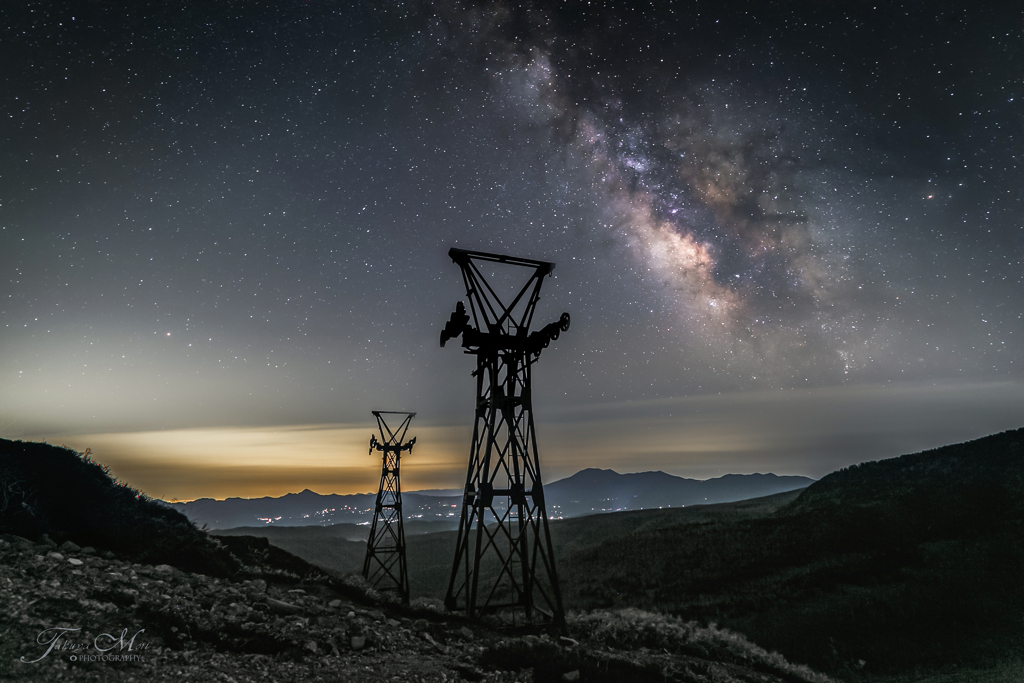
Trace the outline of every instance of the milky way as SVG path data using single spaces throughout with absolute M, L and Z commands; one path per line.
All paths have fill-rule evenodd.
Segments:
M 937 280 L 965 263 L 945 247 L 922 249 L 919 230 L 939 241 L 982 242 L 967 216 L 956 222 L 925 203 L 955 204 L 949 186 L 1000 184 L 1008 189 L 988 198 L 1005 216 L 997 230 L 1020 242 L 1020 192 L 998 177 L 984 178 L 983 162 L 971 138 L 956 140 L 932 118 L 963 116 L 963 102 L 925 116 L 917 104 L 897 118 L 874 115 L 844 84 L 846 69 L 860 67 L 861 87 L 878 87 L 877 95 L 893 97 L 885 81 L 902 81 L 912 92 L 894 94 L 897 100 L 922 96 L 918 78 L 954 96 L 959 85 L 940 76 L 958 49 L 938 47 L 940 34 L 888 46 L 890 50 L 931 51 L 933 73 L 908 72 L 896 78 L 867 49 L 849 55 L 832 45 L 832 70 L 789 62 L 783 52 L 828 52 L 827 41 L 845 42 L 880 31 L 870 23 L 883 19 L 862 10 L 815 18 L 820 24 L 803 33 L 815 41 L 806 46 L 773 37 L 799 26 L 796 15 L 739 20 L 727 10 L 702 18 L 693 6 L 684 12 L 618 7 L 605 14 L 490 5 L 482 10 L 449 15 L 495 69 L 496 89 L 514 99 L 527 120 L 550 127 L 555 141 L 577 154 L 604 196 L 602 230 L 619 239 L 652 282 L 661 282 L 679 323 L 740 364 L 747 373 L 787 386 L 797 379 L 832 382 L 881 362 L 882 373 L 906 372 L 905 354 L 934 357 L 923 338 L 944 316 L 917 302 L 910 321 L 899 297 L 953 300 L 965 283 L 921 282 L 920 266 Z M 933 137 L 929 131 L 976 163 L 929 168 L 910 151 Z M 995 296 L 1003 298 L 1020 282 L 1019 249 L 1002 258 L 989 253 L 987 275 L 1011 286 Z M 964 36 L 968 15 L 937 12 L 911 18 L 911 22 L 954 23 L 961 49 L 978 35 Z M 1016 354 L 1003 352 L 1012 330 L 1003 329 L 998 345 L 982 351 L 992 368 L 1008 368 Z M 997 119 L 1010 113 L 1019 84 L 1011 85 L 1003 106 L 970 115 Z M 740 31 L 729 40 L 706 39 L 724 20 Z M 989 149 L 1010 172 L 1019 178 L 1019 157 Z M 968 303 L 978 323 L 982 311 L 1008 302 Z M 1020 136 L 1005 120 L 992 127 Z
M 9 3 L 3 6 L 0 173 L 0 426 L 7 434 L 33 436 L 362 423 L 373 409 L 416 410 L 424 424 L 461 426 L 472 389 L 469 359 L 436 343 L 440 327 L 465 291 L 446 251 L 453 246 L 555 261 L 538 313 L 546 322 L 569 310 L 574 324 L 539 361 L 537 397 L 540 414 L 582 423 L 608 406 L 649 405 L 667 420 L 658 439 L 686 442 L 686 434 L 665 432 L 679 407 L 712 395 L 772 397 L 772 392 L 801 391 L 817 397 L 900 387 L 908 409 L 942 424 L 980 385 L 1001 384 L 992 396 L 1016 396 L 1022 380 L 1024 321 L 1024 51 L 1019 10 L 941 3 L 899 8 L 798 2 L 760 7 L 743 3 L 328 3 Z M 1001 398 L 992 424 L 967 423 L 942 438 L 1019 425 L 1019 410 Z M 930 394 L 959 397 L 938 409 L 921 398 Z M 879 438 L 870 443 L 932 445 L 929 440 Z M 573 439 L 559 434 L 569 463 Z

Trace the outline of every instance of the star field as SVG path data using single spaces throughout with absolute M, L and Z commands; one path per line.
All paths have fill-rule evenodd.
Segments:
M 837 418 L 896 394 L 916 437 L 858 422 L 869 436 L 857 452 L 808 442 L 798 463 L 751 436 L 743 461 L 720 457 L 726 468 L 820 475 L 832 467 L 1019 426 L 1024 364 L 1024 40 L 1021 10 L 954 3 L 887 5 L 703 3 L 311 3 L 20 3 L 1 7 L 0 87 L 0 425 L 5 436 L 74 440 L 84 434 L 328 424 L 365 425 L 370 409 L 416 410 L 425 424 L 457 427 L 470 419 L 470 360 L 437 344 L 439 329 L 465 291 L 446 251 L 452 246 L 555 261 L 537 316 L 545 322 L 569 310 L 574 323 L 538 364 L 536 401 L 566 475 L 591 463 L 573 449 L 604 409 L 648 406 L 663 423 L 622 427 L 681 444 L 694 435 L 678 411 L 709 399 L 723 420 L 745 401 L 835 401 Z M 666 446 L 606 460 L 621 471 L 707 472 L 728 446 L 705 447 L 701 461 Z M 981 387 L 996 401 L 980 417 L 961 408 Z M 781 417 L 774 427 L 793 435 L 807 425 Z

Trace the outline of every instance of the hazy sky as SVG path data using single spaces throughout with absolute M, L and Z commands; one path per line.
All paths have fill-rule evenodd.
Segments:
M 821 476 L 834 468 L 1024 426 L 1024 12 L 1005 3 L 586 3 L 314 2 L 19 2 L 0 5 L 0 435 L 86 447 L 129 483 L 166 498 L 372 490 L 381 464 L 366 453 L 375 409 L 416 411 L 417 449 L 402 462 L 405 488 L 461 487 L 469 448 L 475 359 L 438 344 L 439 331 L 464 291 L 449 246 L 555 261 L 537 316 L 542 325 L 570 311 L 573 327 L 545 351 L 535 369 L 535 405 L 544 477 L 549 481 L 593 465 L 625 472 L 655 469 L 701 478 L 734 471 Z

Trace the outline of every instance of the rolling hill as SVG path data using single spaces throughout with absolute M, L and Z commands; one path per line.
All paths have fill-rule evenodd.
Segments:
M 1024 659 L 1024 590 L 1019 579 L 1024 571 L 1024 430 L 1014 430 L 966 443 L 847 468 L 828 475 L 787 501 L 786 494 L 759 508 L 738 505 L 710 507 L 702 518 L 680 515 L 678 525 L 605 531 L 565 549 L 558 557 L 566 604 L 578 609 L 627 606 L 658 610 L 731 627 L 797 661 L 852 679 L 902 675 L 915 671 L 957 671 L 966 666 L 987 667 Z
M 854 466 L 833 473 L 806 488 L 740 502 L 584 516 L 551 522 L 563 598 L 568 610 L 590 610 L 638 608 L 728 627 L 788 657 L 849 681 L 973 680 L 995 670 L 988 681 L 1014 680 L 1009 672 L 1024 660 L 1024 516 L 1024 431 L 1020 429 L 930 451 Z M 415 595 L 443 597 L 455 541 L 453 532 L 408 536 L 411 589 Z M 310 543 L 305 550 L 291 546 L 309 561 L 330 567 L 327 544 Z M 350 568 L 366 546 L 352 540 L 348 565 L 336 564 L 337 570 Z M 582 479 L 608 475 L 584 470 Z

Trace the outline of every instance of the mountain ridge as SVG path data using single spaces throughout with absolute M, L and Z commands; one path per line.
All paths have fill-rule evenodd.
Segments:
M 675 511 L 681 523 L 640 528 L 639 519 L 655 511 L 610 515 L 601 532 L 584 527 L 585 519 L 565 521 L 573 545 L 557 556 L 564 599 L 571 609 L 632 607 L 658 610 L 684 618 L 708 619 L 742 633 L 785 656 L 848 680 L 869 680 L 921 670 L 957 672 L 962 665 L 985 668 L 1021 660 L 1023 593 L 1019 580 L 1024 555 L 1024 428 L 917 453 L 850 466 L 830 474 L 796 494 L 747 515 L 735 503 L 719 512 L 712 506 Z M 969 675 L 935 680 L 973 680 Z
M 588 468 L 544 486 L 548 516 L 553 519 L 614 511 L 731 502 L 803 488 L 815 480 L 806 477 L 765 474 L 729 474 L 706 480 L 689 479 L 659 471 L 621 474 L 611 469 Z M 307 488 L 302 491 L 277 497 L 246 498 L 232 497 L 221 500 L 202 498 L 193 501 L 164 503 L 185 515 L 196 524 L 212 529 L 223 529 L 261 525 L 294 526 L 368 523 L 372 518 L 377 493 L 341 494 L 320 494 Z M 438 495 L 450 490 L 434 489 L 425 492 L 403 491 L 403 505 L 406 519 L 455 523 L 461 510 L 461 492 L 451 495 Z

